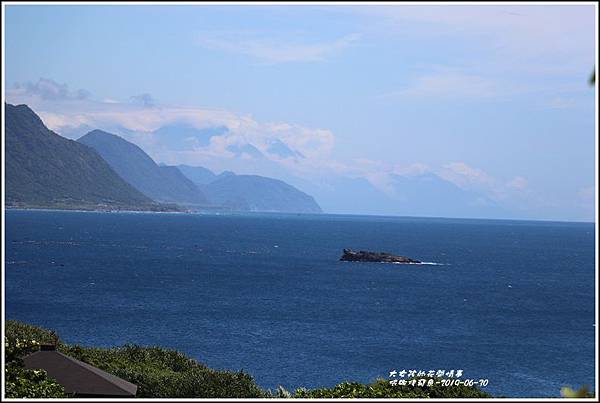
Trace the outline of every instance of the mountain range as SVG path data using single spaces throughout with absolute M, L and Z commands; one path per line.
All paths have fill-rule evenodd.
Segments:
M 16 207 L 107 209 L 161 210 L 167 207 L 158 204 L 126 182 L 91 148 L 81 143 L 67 139 L 49 130 L 38 116 L 26 105 L 17 105 L 5 104 L 5 144 L 6 190 L 5 201 L 7 206 Z
M 76 141 L 92 148 L 126 181 L 148 197 L 159 202 L 165 202 L 196 206 L 208 205 L 207 199 L 200 189 L 189 179 L 182 174 L 176 167 L 158 165 L 139 147 L 115 135 L 99 130 L 93 130 L 80 138 Z
M 496 202 L 480 193 L 464 189 L 432 172 L 426 172 L 418 174 L 404 175 L 391 174 L 384 190 L 373 185 L 370 181 L 363 177 L 328 177 L 317 183 L 290 178 L 286 180 L 311 194 L 318 202 L 321 207 L 328 213 L 426 217 L 502 218 L 507 216 L 511 213 Z
M 35 113 L 25 105 L 17 106 L 6 104 L 6 152 L 7 190 L 6 201 L 8 206 L 66 206 L 88 208 L 164 209 L 177 205 L 189 210 L 209 209 L 303 213 L 317 213 L 323 210 L 330 213 L 417 216 L 500 217 L 509 213 L 496 202 L 477 192 L 466 190 L 432 172 L 408 175 L 389 174 L 385 186 L 376 186 L 364 177 L 335 176 L 312 182 L 287 174 L 283 169 L 278 175 L 284 181 L 266 176 L 239 174 L 226 170 L 218 174 L 206 167 L 185 165 L 170 166 L 156 163 L 143 149 L 120 136 L 100 130 L 92 130 L 75 141 L 67 139 L 49 130 Z M 198 129 L 185 124 L 174 123 L 157 128 L 151 134 L 162 143 L 192 143 L 199 147 L 208 143 L 212 137 L 228 132 L 226 127 L 218 127 Z M 258 152 L 250 143 L 239 145 L 229 151 L 251 158 L 252 166 L 258 169 L 258 163 L 267 161 L 263 155 L 251 157 Z M 303 155 L 275 141 L 267 152 L 302 159 Z
M 288 212 L 293 213 L 318 213 L 323 212 L 313 197 L 280 180 L 256 175 L 237 175 L 230 171 L 225 171 L 218 175 L 203 167 L 193 167 L 179 164 L 178 168 L 198 185 L 213 203 L 236 210 Z
M 216 208 L 229 210 L 316 213 L 322 211 L 313 198 L 290 185 L 275 179 L 252 175 L 237 175 L 229 170 L 217 175 L 205 168 L 197 167 L 159 165 L 138 146 L 116 135 L 99 130 L 92 130 L 75 141 L 67 139 L 48 129 L 39 117 L 26 105 L 6 105 L 6 203 L 8 207 L 156 210 L 178 210 L 178 205 L 190 209 Z M 179 129 L 184 129 L 183 135 L 205 136 L 204 132 L 173 126 L 158 131 L 167 138 Z
M 263 211 L 301 213 L 320 213 L 321 209 L 311 196 L 280 180 L 254 175 L 237 175 L 230 171 L 225 171 L 218 175 L 203 167 L 159 165 L 139 147 L 116 135 L 99 130 L 93 130 L 80 138 L 78 141 L 95 149 L 121 177 L 141 192 L 156 201 L 174 203 L 193 209 L 214 208 L 241 211 Z

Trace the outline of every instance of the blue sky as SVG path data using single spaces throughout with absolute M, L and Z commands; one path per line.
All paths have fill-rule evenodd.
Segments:
M 51 128 L 68 136 L 77 125 L 136 132 L 130 137 L 161 162 L 204 165 L 216 170 L 228 168 L 319 183 L 335 177 L 364 177 L 383 192 L 391 193 L 389 174 L 418 175 L 430 171 L 467 191 L 476 192 L 508 208 L 510 217 L 594 221 L 595 169 L 595 90 L 586 83 L 596 63 L 595 6 L 589 5 L 352 6 L 193 6 L 73 6 L 7 5 L 5 17 L 5 100 L 29 103 Z M 195 148 L 179 153 L 153 140 L 151 134 L 158 126 L 181 121 L 201 127 L 225 125 L 232 129 L 229 138 L 215 138 L 211 150 Z M 259 148 L 276 138 L 307 157 L 302 161 L 253 161 L 224 151 L 231 142 L 250 142 Z

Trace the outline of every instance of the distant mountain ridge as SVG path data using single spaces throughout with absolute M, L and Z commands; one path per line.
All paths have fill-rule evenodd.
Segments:
M 210 170 L 206 168 L 186 165 L 177 165 L 177 168 L 187 177 L 199 186 L 208 184 L 216 179 L 217 175 Z
M 257 211 L 317 213 L 322 211 L 313 198 L 285 182 L 270 178 L 252 175 L 237 175 L 229 170 L 217 175 L 205 168 L 200 167 L 159 165 L 139 147 L 116 135 L 99 130 L 93 130 L 80 138 L 78 141 L 95 149 L 122 178 L 148 197 L 159 202 L 177 203 L 191 209 L 218 208 L 240 211 Z
M 426 172 L 407 176 L 391 174 L 385 191 L 372 184 L 368 179 L 361 177 L 339 177 L 327 180 L 320 184 L 311 183 L 304 181 L 299 184 L 317 199 L 326 212 L 341 214 L 355 214 L 427 217 L 438 217 L 442 216 L 472 218 L 492 217 L 501 218 L 505 210 L 496 202 L 479 193 L 466 190 L 432 172 Z
M 286 181 L 255 175 L 237 175 L 231 171 L 223 171 L 218 175 L 207 168 L 184 165 L 172 166 L 157 164 L 143 149 L 119 136 L 100 130 L 92 130 L 75 142 L 50 131 L 38 116 L 26 105 L 5 104 L 6 160 L 6 206 L 13 207 L 156 210 L 173 209 L 178 204 L 192 210 L 208 208 L 229 210 L 316 213 L 324 210 L 331 213 L 421 216 L 500 217 L 509 213 L 499 202 L 471 188 L 463 188 L 431 171 L 409 175 L 388 174 L 385 188 L 377 187 L 364 177 L 326 177 L 321 180 L 310 181 L 278 171 L 277 175 Z M 173 123 L 151 132 L 162 142 L 205 144 L 213 137 L 227 133 L 226 127 L 198 129 L 184 123 Z M 282 158 L 305 158 L 282 142 L 273 141 L 266 153 L 275 154 Z M 251 155 L 260 152 L 253 145 L 237 145 L 231 149 L 239 154 Z M 216 164 L 223 168 L 246 169 L 243 165 L 235 167 L 236 159 L 230 159 L 230 165 Z M 253 165 L 266 160 L 262 158 L 253 160 Z M 256 172 L 272 172 L 259 169 L 254 165 Z
M 116 135 L 99 130 L 93 130 L 77 140 L 79 142 L 95 149 L 122 178 L 141 192 L 155 201 L 197 206 L 207 205 L 208 201 L 202 191 L 189 179 L 180 172 L 175 166 L 160 166 L 138 146 Z
M 82 208 L 89 209 L 101 208 L 120 209 L 161 209 L 161 206 L 151 200 L 122 179 L 98 153 L 88 146 L 65 138 L 49 130 L 38 116 L 26 105 L 17 105 L 5 104 L 6 205 L 12 207 Z
M 225 171 L 218 175 L 203 167 L 195 167 L 179 164 L 178 168 L 202 189 L 212 203 L 234 210 L 283 212 L 296 213 L 322 213 L 321 209 L 313 197 L 280 180 L 256 175 L 238 175 L 230 171 Z

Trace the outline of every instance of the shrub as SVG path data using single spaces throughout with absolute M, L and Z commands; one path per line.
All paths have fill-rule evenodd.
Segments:
M 211 369 L 178 351 L 156 347 L 145 347 L 132 345 L 110 348 L 92 348 L 62 343 L 56 334 L 51 331 L 15 321 L 6 321 L 6 397 L 61 397 L 65 396 L 63 387 L 47 377 L 45 371 L 24 369 L 20 358 L 38 349 L 40 343 L 54 343 L 61 352 L 104 370 L 116 376 L 138 385 L 137 397 L 152 398 L 250 398 L 255 397 L 292 398 L 447 398 L 458 397 L 463 398 L 492 397 L 474 387 L 437 385 L 429 387 L 391 386 L 388 381 L 381 379 L 369 384 L 350 382 L 342 383 L 331 388 L 320 388 L 309 390 L 301 387 L 292 393 L 280 386 L 275 392 L 261 390 L 250 375 L 243 371 L 224 371 Z
M 5 397 L 10 398 L 24 397 L 31 398 L 39 398 L 66 397 L 65 392 L 63 387 L 54 380 L 48 377 L 46 371 L 26 369 L 23 363 L 22 358 L 27 355 L 38 350 L 41 343 L 53 342 L 58 339 L 54 333 L 33 326 L 11 321 L 6 321 L 5 352 Z
M 567 398 L 592 398 L 596 396 L 593 392 L 589 391 L 588 386 L 584 386 L 579 389 L 575 390 L 569 387 L 563 387 L 561 390 L 561 396 Z
M 143 347 L 135 345 L 127 345 L 115 348 L 86 348 L 79 346 L 60 345 L 59 349 L 66 354 L 95 366 L 139 386 L 137 397 L 182 397 L 224 397 L 262 397 L 263 393 L 251 376 L 244 372 L 222 371 L 213 370 L 175 350 L 165 349 L 157 347 Z
M 256 384 L 250 375 L 242 371 L 221 371 L 213 370 L 177 351 L 155 347 L 144 347 L 133 345 L 111 348 L 90 348 L 77 345 L 68 345 L 61 342 L 55 332 L 15 321 L 5 321 L 6 344 L 7 396 L 10 388 L 10 397 L 57 397 L 64 396 L 64 389 L 58 384 L 48 379 L 44 371 L 33 371 L 24 369 L 20 358 L 39 349 L 39 345 L 45 343 L 57 344 L 57 349 L 65 354 L 99 368 L 139 386 L 137 397 L 205 397 L 210 398 L 263 397 L 264 393 Z
M 297 389 L 293 396 L 297 398 L 446 398 L 457 397 L 466 398 L 491 397 L 490 395 L 473 387 L 468 387 L 463 385 L 457 386 L 447 386 L 435 385 L 430 387 L 396 386 L 391 386 L 387 380 L 380 379 L 371 384 L 364 384 L 352 382 L 345 382 L 337 385 L 332 388 L 321 388 L 310 390 L 302 389 Z

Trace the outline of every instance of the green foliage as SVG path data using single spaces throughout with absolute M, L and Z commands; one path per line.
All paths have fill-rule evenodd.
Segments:
M 59 343 L 59 337 L 55 332 L 35 326 L 12 320 L 7 320 L 5 323 L 5 335 L 7 339 L 34 340 L 39 344 L 55 344 Z M 37 350 L 37 346 L 35 350 Z
M 5 369 L 5 396 L 8 398 L 48 398 L 67 397 L 63 387 L 55 381 L 47 376 L 46 371 L 42 370 L 32 370 L 23 368 L 22 366 L 13 362 L 11 363 L 7 362 Z
M 461 386 L 446 386 L 436 385 L 429 387 L 415 387 L 407 385 L 399 386 L 397 385 L 391 386 L 387 380 L 380 379 L 369 385 L 351 382 L 347 382 L 339 384 L 332 388 L 323 388 L 308 390 L 302 388 L 296 390 L 293 396 L 295 398 L 460 398 L 480 398 L 491 397 L 490 395 L 473 387 Z
M 20 397 L 35 398 L 66 397 L 65 392 L 63 387 L 55 381 L 47 376 L 46 372 L 42 370 L 35 370 L 25 369 L 21 358 L 38 350 L 41 343 L 50 343 L 59 341 L 57 336 L 52 332 L 29 325 L 13 321 L 6 321 L 5 352 L 5 397 L 14 398 Z
M 437 385 L 430 387 L 394 386 L 382 379 L 368 385 L 351 382 L 342 383 L 332 388 L 321 388 L 309 390 L 301 387 L 292 393 L 280 386 L 274 392 L 261 390 L 250 375 L 242 371 L 223 371 L 213 370 L 177 351 L 158 347 L 144 347 L 133 345 L 111 348 L 93 348 L 63 344 L 54 332 L 15 321 L 7 321 L 5 325 L 6 331 L 6 342 L 7 372 L 6 383 L 7 397 L 60 397 L 65 395 L 61 386 L 48 379 L 44 371 L 24 370 L 19 358 L 37 349 L 40 343 L 54 343 L 61 352 L 97 367 L 137 385 L 138 387 L 137 397 L 152 398 L 350 398 L 408 398 L 412 397 L 431 398 L 465 398 L 492 397 L 474 387 Z
M 59 351 L 104 370 L 139 386 L 137 397 L 174 398 L 197 397 L 216 398 L 263 397 L 264 393 L 256 384 L 250 375 L 242 371 L 219 371 L 211 369 L 177 351 L 155 347 L 145 347 L 130 345 L 114 348 L 91 348 L 61 343 L 57 335 L 51 331 L 15 321 L 5 321 L 7 345 L 6 352 L 7 361 L 14 362 L 14 367 L 7 366 L 7 372 L 11 371 L 11 384 L 7 375 L 7 391 L 9 386 L 13 397 L 52 397 L 51 393 L 59 394 L 55 384 L 47 383 L 44 372 L 24 370 L 19 358 L 37 350 L 40 343 L 55 343 Z
M 268 397 L 281 398 L 291 398 L 292 394 L 282 386 L 280 385 L 279 385 L 276 390 L 277 391 L 273 394 L 270 390 L 267 391 L 267 395 Z
M 86 348 L 79 346 L 70 346 L 62 345 L 58 348 L 66 354 L 104 370 L 138 385 L 137 397 L 215 397 L 260 397 L 264 394 L 255 383 L 251 376 L 242 371 L 238 372 L 212 370 L 192 359 L 177 351 L 155 347 L 142 347 L 134 345 L 126 345 L 122 347 L 105 349 L 101 348 Z
M 589 391 L 587 386 L 584 386 L 578 390 L 575 390 L 569 387 L 563 387 L 561 390 L 561 396 L 567 398 L 584 398 L 595 397 L 593 392 Z

